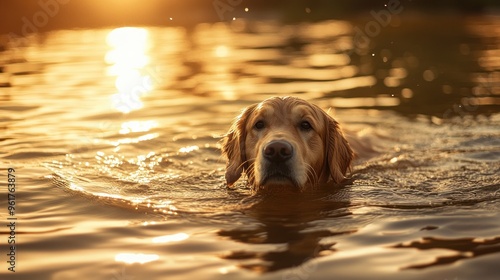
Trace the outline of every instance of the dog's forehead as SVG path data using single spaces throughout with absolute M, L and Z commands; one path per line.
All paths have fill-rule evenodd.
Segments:
M 273 104 L 269 102 L 263 101 L 257 105 L 254 111 L 255 113 L 266 116 L 271 116 L 275 114 L 275 108 L 278 109 L 280 108 L 278 106 L 274 106 Z
M 304 104 L 300 104 L 290 108 L 290 111 L 292 115 L 302 117 L 309 116 L 316 117 L 315 110 L 309 105 Z
M 277 98 L 268 99 L 263 101 L 256 106 L 256 111 L 263 114 L 267 115 L 274 114 L 278 114 L 280 113 L 284 115 L 297 114 L 314 114 L 315 112 L 313 105 L 303 100 L 299 99 L 285 98 L 287 99 Z
M 301 99 L 289 98 L 271 98 L 263 101 L 256 106 L 253 113 L 253 117 L 258 119 L 259 118 L 273 120 L 273 122 L 281 123 L 294 122 L 302 120 L 306 120 L 315 122 L 319 122 L 323 119 L 322 114 L 326 114 L 321 109 L 308 102 Z

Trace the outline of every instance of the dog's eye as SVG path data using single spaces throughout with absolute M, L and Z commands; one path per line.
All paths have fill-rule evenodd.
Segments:
M 264 128 L 265 126 L 265 125 L 264 121 L 257 121 L 254 126 L 255 129 L 260 130 Z
M 308 131 L 313 129 L 312 125 L 307 121 L 304 121 L 300 123 L 300 128 L 305 131 Z

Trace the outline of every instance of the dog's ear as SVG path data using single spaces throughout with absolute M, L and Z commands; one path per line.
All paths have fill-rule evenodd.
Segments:
M 222 153 L 226 158 L 226 169 L 225 178 L 228 185 L 229 186 L 233 185 L 241 176 L 242 172 L 248 167 L 245 150 L 246 129 L 246 125 L 248 118 L 256 106 L 251 106 L 247 108 L 234 120 L 230 129 L 224 137 L 222 141 Z
M 326 170 L 335 184 L 339 183 L 344 179 L 347 171 L 351 169 L 351 164 L 354 154 L 341 129 L 337 121 L 325 113 L 327 126 L 326 127 L 326 134 L 325 147 L 327 156 L 326 157 Z

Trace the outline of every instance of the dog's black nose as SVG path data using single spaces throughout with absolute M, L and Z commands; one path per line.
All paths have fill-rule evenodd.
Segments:
M 291 144 L 285 141 L 281 140 L 270 141 L 267 145 L 266 144 L 263 151 L 264 155 L 265 158 L 271 161 L 279 162 L 283 162 L 289 160 L 293 155 L 293 148 Z

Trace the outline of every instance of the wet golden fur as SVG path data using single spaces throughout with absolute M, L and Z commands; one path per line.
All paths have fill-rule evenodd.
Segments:
M 291 97 L 274 97 L 248 107 L 236 118 L 222 142 L 222 153 L 227 159 L 225 176 L 228 186 L 233 185 L 244 173 L 248 176 L 248 181 L 256 192 L 286 187 L 291 184 L 293 189 L 302 190 L 329 182 L 339 183 L 345 178 L 345 174 L 349 171 L 353 157 L 353 152 L 342 131 L 337 121 L 319 107 L 302 99 Z M 266 144 L 271 141 L 285 141 L 291 145 L 294 153 L 288 164 L 290 172 L 286 175 L 290 180 L 265 180 L 268 165 L 263 151 Z

